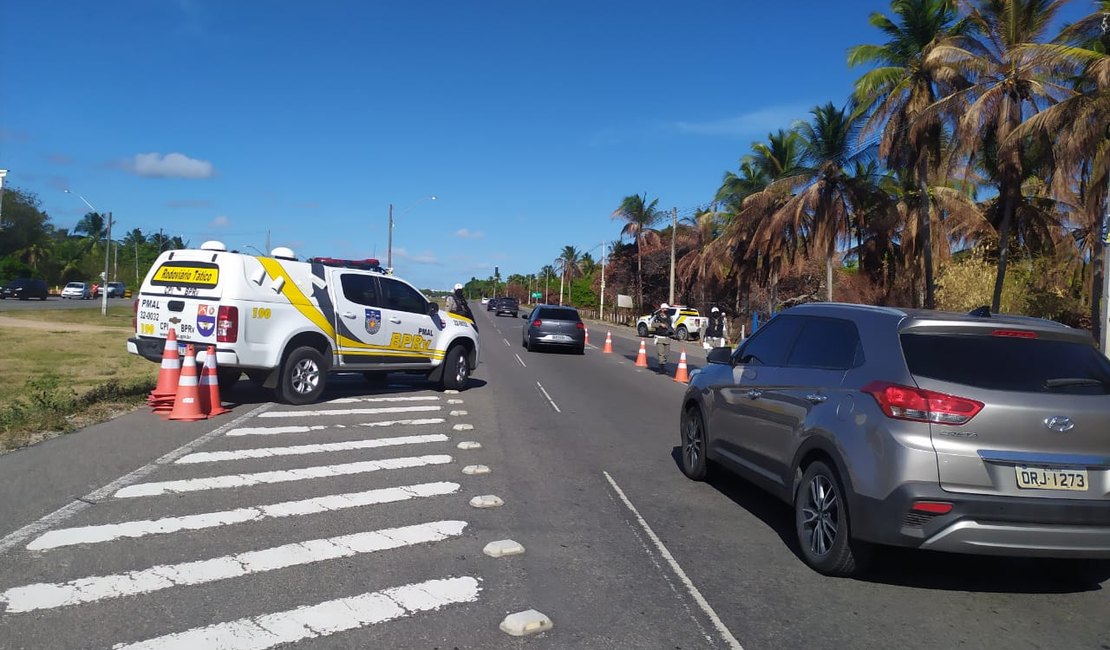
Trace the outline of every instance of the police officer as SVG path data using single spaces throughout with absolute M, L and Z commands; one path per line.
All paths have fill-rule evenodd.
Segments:
M 474 317 L 470 309 L 463 293 L 463 286 L 460 282 L 454 285 L 454 292 L 446 298 L 446 303 L 447 311 L 455 313 L 468 318 L 474 322 Z
M 654 312 L 650 321 L 650 328 L 653 333 L 656 347 L 658 366 L 657 372 L 665 374 L 669 354 L 670 340 L 675 333 L 669 312 L 669 304 L 661 303 L 659 309 Z
M 714 347 L 724 347 L 727 345 L 725 337 L 725 319 L 722 311 L 714 305 L 711 309 L 706 330 L 704 335 L 707 348 Z

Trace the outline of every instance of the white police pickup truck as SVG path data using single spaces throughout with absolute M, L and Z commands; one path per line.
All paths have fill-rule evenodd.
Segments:
M 294 405 L 315 402 L 323 392 L 329 371 L 360 372 L 370 381 L 382 381 L 388 371 L 424 372 L 443 388 L 463 390 L 479 361 L 479 338 L 473 320 L 458 314 L 448 313 L 407 282 L 383 271 L 377 260 L 344 260 L 321 257 L 299 262 L 291 249 L 280 247 L 263 257 L 228 251 L 222 242 L 208 241 L 198 249 L 167 251 L 158 256 L 135 299 L 135 336 L 128 340 L 128 351 L 160 363 L 168 331 L 173 327 L 179 344 L 194 343 L 198 352 L 198 363 L 203 363 L 207 345 L 215 345 L 221 385 L 234 383 L 243 372 L 263 387 L 275 389 L 278 398 Z
M 708 319 L 700 316 L 698 310 L 683 306 L 670 306 L 666 310 L 671 320 L 675 338 L 682 341 L 698 339 L 702 334 L 708 323 Z M 640 337 L 647 337 L 651 329 L 650 325 L 651 315 L 639 317 L 636 326 L 637 332 Z

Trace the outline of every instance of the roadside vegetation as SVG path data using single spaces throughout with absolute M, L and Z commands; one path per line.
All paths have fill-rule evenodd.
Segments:
M 676 258 L 675 301 L 702 308 L 717 304 L 738 318 L 765 317 L 797 303 L 820 300 L 959 310 L 988 304 L 994 312 L 1024 313 L 1097 330 L 1103 269 L 1101 224 L 1110 168 L 1110 28 L 1110 0 L 892 0 L 887 11 L 870 14 L 874 40 L 843 52 L 846 67 L 860 71 L 851 94 L 813 107 L 806 120 L 777 129 L 739 153 L 737 169 L 724 171 L 717 192 L 698 207 L 668 208 L 647 192 L 614 198 L 614 235 L 620 239 L 585 250 L 571 246 L 552 250 L 553 260 L 539 269 L 467 283 L 469 295 L 509 295 L 521 299 L 538 290 L 546 300 L 593 309 L 599 302 L 601 257 L 606 249 L 605 305 L 616 305 L 616 294 L 631 295 L 639 312 L 668 299 L 672 244 Z M 1089 14 L 1072 25 L 1060 24 L 1060 9 L 1068 5 L 1089 8 Z
M 126 340 L 131 332 L 132 307 L 128 304 L 111 306 L 107 317 L 102 316 L 99 308 L 64 310 L 4 312 L 4 318 L 24 321 L 26 326 L 0 325 L 0 391 L 0 454 L 128 412 L 144 403 L 157 378 L 158 366 L 126 352 Z

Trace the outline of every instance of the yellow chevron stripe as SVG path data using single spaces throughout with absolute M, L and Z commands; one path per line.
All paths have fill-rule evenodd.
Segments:
M 303 294 L 300 289 L 277 260 L 263 257 L 256 257 L 273 280 L 280 278 L 284 279 L 281 293 L 297 310 L 332 339 L 336 338 L 334 330 L 329 320 L 311 300 Z

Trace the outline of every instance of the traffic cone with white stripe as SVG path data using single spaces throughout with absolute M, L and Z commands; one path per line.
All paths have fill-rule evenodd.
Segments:
M 635 367 L 648 367 L 646 351 L 645 341 L 641 339 L 640 343 L 640 347 L 638 353 L 635 363 Z
M 688 383 L 689 381 L 686 352 L 684 347 L 680 356 L 680 357 L 674 381 L 681 383 Z
M 231 410 L 223 407 L 219 388 L 218 373 L 216 357 L 216 349 L 215 345 L 208 345 L 200 383 L 199 393 L 202 412 L 206 413 L 209 418 L 231 412 Z
M 588 327 L 585 327 L 584 330 L 585 334 L 585 338 L 584 342 L 585 346 L 589 346 L 590 345 L 589 338 L 589 331 Z
M 612 346 L 611 331 L 607 331 L 607 333 L 603 349 L 603 353 L 612 353 L 613 351 Z
M 168 420 L 193 421 L 205 419 L 209 416 L 201 411 L 201 403 L 199 391 L 199 384 L 195 360 L 195 352 L 193 344 L 189 344 L 186 348 L 185 358 L 183 362 L 173 408 Z
M 157 384 L 148 397 L 148 403 L 155 412 L 167 412 L 172 409 L 180 375 L 181 363 L 176 338 L 175 328 L 170 328 L 165 341 L 164 350 Z

